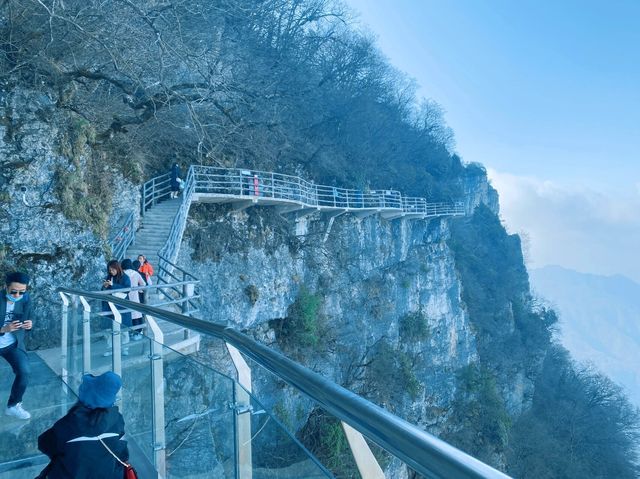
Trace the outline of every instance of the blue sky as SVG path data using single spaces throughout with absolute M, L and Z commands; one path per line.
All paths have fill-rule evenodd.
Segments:
M 554 264 L 595 274 L 623 274 L 640 282 L 640 120 L 640 0 L 583 1 L 481 0 L 346 0 L 359 15 L 360 23 L 377 36 L 379 47 L 392 64 L 419 82 L 419 95 L 436 100 L 446 111 L 446 120 L 455 132 L 457 151 L 466 162 L 479 161 L 489 168 L 491 180 L 501 194 L 502 217 L 511 232 L 527 232 L 529 264 L 533 267 Z

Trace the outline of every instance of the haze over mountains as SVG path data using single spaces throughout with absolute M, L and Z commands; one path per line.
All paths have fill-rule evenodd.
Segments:
M 553 305 L 560 317 L 560 330 L 562 342 L 577 360 L 591 362 L 599 369 L 625 388 L 630 398 L 636 405 L 640 404 L 640 285 L 625 276 L 603 276 L 581 273 L 558 266 L 548 266 L 530 270 L 530 279 L 533 290 Z

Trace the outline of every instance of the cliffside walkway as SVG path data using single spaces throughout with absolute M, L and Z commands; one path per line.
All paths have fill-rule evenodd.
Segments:
M 378 214 L 386 219 L 404 218 L 411 219 L 422 219 L 443 216 L 457 216 L 465 214 L 463 202 L 445 203 L 429 203 L 426 198 L 403 196 L 399 191 L 387 189 L 363 191 L 316 184 L 300 177 L 271 172 L 201 166 L 191 166 L 187 175 L 185 189 L 192 202 L 231 203 L 236 211 L 257 205 L 277 207 L 280 212 L 306 212 L 319 211 L 333 213 L 351 213 L 361 217 Z
M 253 206 L 275 207 L 282 214 L 290 213 L 300 217 L 316 212 L 322 212 L 328 220 L 325 241 L 336 216 L 349 213 L 361 218 L 377 214 L 388 220 L 403 218 L 412 220 L 465 215 L 464 202 L 442 203 L 429 203 L 426 198 L 403 196 L 399 191 L 384 189 L 366 191 L 315 184 L 300 177 L 278 173 L 235 168 L 224 168 L 205 166 L 191 166 L 184 181 L 184 188 L 179 199 L 170 199 L 170 174 L 159 175 L 143 184 L 141 194 L 141 227 L 136 233 L 135 214 L 131 213 L 120 230 L 111 241 L 113 256 L 118 259 L 145 254 L 152 264 L 156 264 L 157 281 L 168 286 L 158 290 L 158 296 L 152 303 L 170 309 L 180 308 L 182 313 L 189 314 L 197 310 L 197 303 L 191 298 L 199 282 L 197 278 L 175 265 L 191 204 L 196 203 L 230 204 L 233 210 L 240 211 Z M 183 351 L 199 349 L 199 336 L 190 337 L 185 331 L 184 338 L 172 345 Z M 174 337 L 177 331 L 164 331 L 170 337 Z
M 297 176 L 262 171 L 204 166 L 190 166 L 186 177 L 179 206 L 176 211 L 174 199 L 170 208 L 165 207 L 161 212 L 155 206 L 168 201 L 170 190 L 170 177 L 168 173 L 149 180 L 142 186 L 141 209 L 143 232 L 159 228 L 159 220 L 162 224 L 162 232 L 153 236 L 154 243 L 147 245 L 144 239 L 135 243 L 139 252 L 146 251 L 153 258 L 155 251 L 150 251 L 147 246 L 154 248 L 166 237 L 164 245 L 159 252 L 159 262 L 162 267 L 164 258 L 173 263 L 176 259 L 191 203 L 206 203 L 231 204 L 233 210 L 239 211 L 254 206 L 273 206 L 281 213 L 294 213 L 300 217 L 317 211 L 325 213 L 331 220 L 339 215 L 349 213 L 361 218 L 377 214 L 388 221 L 399 218 L 412 219 L 423 219 L 462 216 L 466 214 L 463 202 L 442 203 L 428 202 L 426 198 L 404 196 L 399 191 L 387 189 L 365 191 L 317 184 Z M 135 240 L 135 226 L 132 214 L 114 237 L 117 241 L 112 241 L 112 250 L 123 254 Z M 169 208 L 173 216 L 171 227 L 166 233 L 166 223 L 171 220 Z

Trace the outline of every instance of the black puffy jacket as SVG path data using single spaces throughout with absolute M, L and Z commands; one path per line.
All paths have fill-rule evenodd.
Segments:
M 128 461 L 127 442 L 121 439 L 124 434 L 124 421 L 116 406 L 105 409 L 90 409 L 78 401 L 68 412 L 49 429 L 38 437 L 38 448 L 51 459 L 46 475 L 40 476 L 52 479 L 122 479 L 124 472 L 123 467 L 107 450 L 98 439 L 99 436 L 122 461 Z

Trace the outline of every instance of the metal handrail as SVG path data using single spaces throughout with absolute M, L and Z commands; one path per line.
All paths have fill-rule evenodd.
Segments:
M 285 200 L 302 206 L 320 208 L 332 208 L 348 210 L 384 210 L 390 212 L 396 211 L 401 214 L 421 215 L 425 217 L 444 216 L 456 216 L 465 214 L 464 204 L 460 202 L 446 203 L 429 203 L 426 198 L 406 197 L 396 190 L 388 189 L 369 190 L 349 189 L 317 184 L 297 176 L 265 171 L 234 168 L 226 168 L 196 165 L 189 167 L 195 178 L 195 193 L 249 198 L 256 201 L 263 199 L 274 199 Z
M 223 340 L 235 347 L 254 361 L 306 395 L 336 417 L 360 432 L 424 476 L 443 479 L 447 478 L 466 479 L 510 479 L 506 475 L 472 457 L 408 422 L 398 417 L 273 350 L 226 325 L 202 320 L 114 297 L 109 302 L 126 307 Z M 80 290 L 61 287 L 58 292 L 100 300 L 105 296 Z
M 112 257 L 120 261 L 124 256 L 128 247 L 132 244 L 135 239 L 134 213 L 130 212 L 121 228 L 118 231 L 109 241 Z
M 182 202 L 174 218 L 170 231 L 169 236 L 165 244 L 158 253 L 159 257 L 165 257 L 172 265 L 175 260 L 177 255 L 184 231 L 195 186 L 194 172 L 193 167 L 190 167 L 184 184 L 185 186 L 182 192 Z M 171 266 L 161 265 L 166 269 L 170 269 Z
M 194 275 L 170 261 L 159 253 L 158 274 L 157 273 L 158 284 L 169 285 L 170 289 L 180 295 L 184 295 L 186 298 L 188 310 L 195 311 L 199 308 L 194 300 L 200 297 L 195 290 L 201 281 Z M 185 285 L 193 285 L 193 295 L 191 300 L 187 295 Z M 158 290 L 167 298 L 173 301 L 175 299 L 164 289 Z M 180 283 L 169 283 L 170 279 L 176 280 Z M 183 276 L 181 278 L 173 272 L 177 272 Z M 182 284 L 182 288 L 177 288 Z
M 153 178 L 149 180 L 142 185 L 141 204 L 141 216 L 144 216 L 146 210 L 157 203 L 161 199 L 169 195 L 170 191 L 170 173 L 167 173 Z

